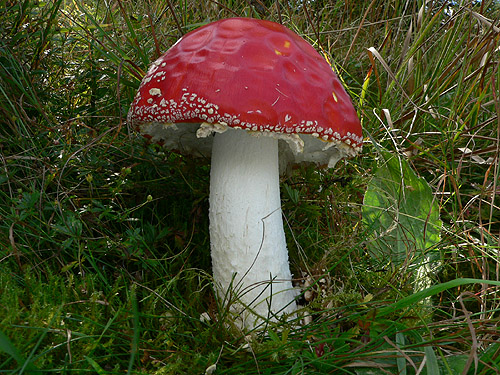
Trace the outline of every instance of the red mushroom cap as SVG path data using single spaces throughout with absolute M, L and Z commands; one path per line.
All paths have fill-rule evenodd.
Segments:
M 151 66 L 143 80 L 128 115 L 128 122 L 144 133 L 150 133 L 150 124 L 207 123 L 262 132 L 270 132 L 286 134 L 309 134 L 327 143 L 343 144 L 344 154 L 355 155 L 363 143 L 361 125 L 349 96 L 329 64 L 311 45 L 298 35 L 282 25 L 269 21 L 246 18 L 230 18 L 208 24 L 186 34 Z

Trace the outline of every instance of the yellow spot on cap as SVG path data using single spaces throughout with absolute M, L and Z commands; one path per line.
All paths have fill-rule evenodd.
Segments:
M 276 49 L 275 50 L 275 54 L 280 55 L 282 55 L 282 52 L 281 52 Z
M 335 92 L 332 91 L 332 96 L 336 103 L 337 101 L 338 103 L 338 99 L 335 93 Z
M 289 48 L 291 43 L 289 42 L 291 41 L 285 40 L 284 45 L 285 48 Z

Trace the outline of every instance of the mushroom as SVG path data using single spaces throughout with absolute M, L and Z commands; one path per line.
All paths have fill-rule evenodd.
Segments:
M 351 101 L 328 62 L 305 40 L 284 26 L 269 21 L 246 18 L 230 18 L 208 24 L 186 34 L 152 65 L 143 79 L 128 114 L 128 123 L 151 140 L 181 153 L 211 158 L 209 209 L 211 252 L 214 284 L 219 298 L 234 314 L 235 322 L 239 328 L 253 329 L 263 322 L 294 316 L 296 306 L 280 204 L 279 175 L 291 165 L 298 163 L 313 163 L 331 168 L 341 158 L 355 156 L 362 146 L 361 125 Z

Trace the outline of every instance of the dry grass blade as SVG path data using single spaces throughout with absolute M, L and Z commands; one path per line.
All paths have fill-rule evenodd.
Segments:
M 390 67 L 375 47 L 370 47 L 367 49 L 369 57 L 372 62 L 373 65 L 374 60 L 373 56 L 375 56 L 380 63 L 388 74 L 391 79 L 391 81 L 396 83 L 396 84 L 399 88 L 401 93 L 414 107 L 418 107 L 412 100 L 408 94 L 406 92 L 401 83 L 400 83 Z
M 357 30 L 346 54 L 344 58 L 343 65 L 345 66 L 347 61 L 354 46 L 361 30 L 363 26 L 367 16 L 370 11 L 376 0 L 372 0 L 368 6 L 366 10 L 363 15 L 363 17 L 360 22 Z
M 386 336 L 384 336 L 383 339 L 399 353 L 400 353 L 403 358 L 412 366 L 415 371 L 417 371 L 417 367 L 414 362 L 410 357 L 408 354 L 407 354 L 391 340 Z
M 172 4 L 171 0 L 167 0 L 167 3 L 172 16 L 179 32 L 179 33 L 181 37 L 184 33 L 183 29 L 177 17 L 176 11 L 175 10 Z
M 475 330 L 471 320 L 470 313 L 465 306 L 461 294 L 458 299 L 461 305 L 462 309 L 471 337 L 472 343 L 467 363 L 463 371 L 462 370 L 462 375 L 466 375 L 468 372 L 470 367 L 474 362 L 475 368 L 475 373 L 477 372 L 479 360 L 478 357 L 478 343 Z
M 500 165 L 499 161 L 500 155 L 500 99 L 497 95 L 496 91 L 497 83 L 496 85 L 495 75 L 492 75 L 491 80 L 491 87 L 493 87 L 492 94 L 494 102 L 496 115 L 497 128 L 495 144 L 494 163 L 494 173 L 492 189 L 491 200 L 491 206 L 489 217 L 489 230 L 492 230 L 493 217 L 494 209 L 494 200 L 496 195 L 497 189 L 498 178 L 500 174 Z M 495 66 L 496 72 L 500 72 L 500 62 Z M 496 275 L 498 279 L 500 276 L 499 269 L 497 266 L 497 270 Z M 499 240 L 500 242 L 500 235 Z
M 494 25 L 494 22 L 481 14 L 472 10 L 473 9 L 467 8 L 466 8 L 474 18 L 475 18 L 479 21 L 487 28 L 492 30 L 496 33 L 500 33 L 500 28 Z

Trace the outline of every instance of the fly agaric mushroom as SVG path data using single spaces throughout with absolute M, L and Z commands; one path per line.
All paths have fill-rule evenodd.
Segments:
M 208 24 L 186 34 L 149 68 L 128 113 L 128 122 L 149 139 L 177 152 L 211 158 L 209 209 L 211 250 L 214 281 L 218 295 L 241 320 L 235 322 L 239 327 L 252 329 L 266 319 L 274 320 L 284 314 L 293 315 L 296 307 L 282 218 L 279 187 L 279 170 L 296 163 L 312 163 L 332 167 L 343 157 L 356 155 L 362 145 L 362 134 L 359 120 L 349 97 L 329 64 L 309 43 L 282 25 L 268 21 L 245 18 L 231 18 Z

